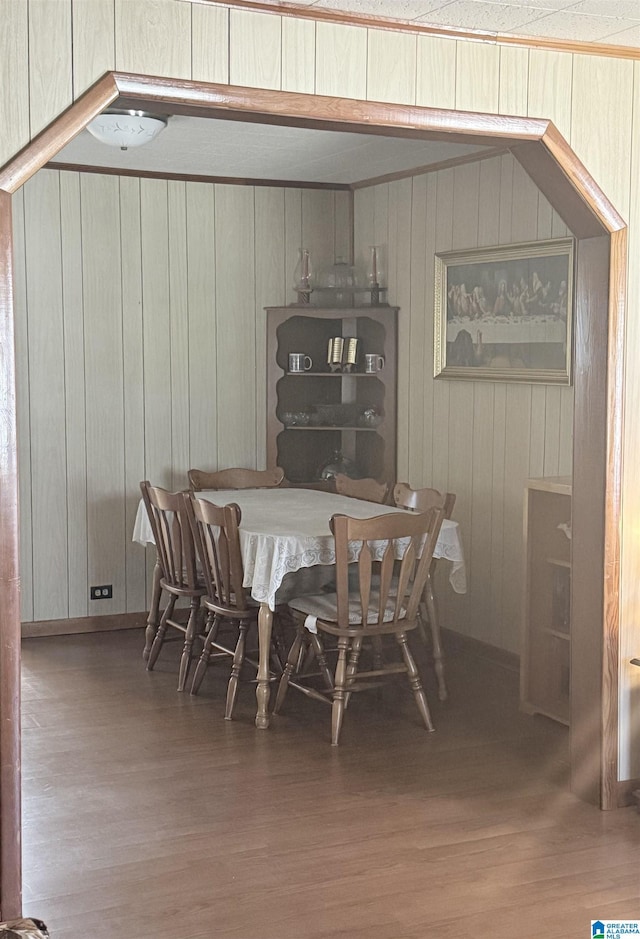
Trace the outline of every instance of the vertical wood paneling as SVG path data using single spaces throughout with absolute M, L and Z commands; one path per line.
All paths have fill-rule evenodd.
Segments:
M 142 179 L 140 183 L 141 191 L 141 240 L 145 413 L 145 466 L 147 477 L 157 485 L 170 488 L 172 483 L 172 412 L 170 396 L 167 392 L 171 379 L 171 353 L 170 342 L 171 328 L 169 294 L 169 279 L 167 182 L 158 180 Z
M 284 194 L 285 202 L 285 289 L 286 303 L 294 302 L 296 296 L 293 290 L 295 268 L 298 260 L 298 253 L 300 249 L 310 247 L 303 241 L 302 226 L 302 191 L 297 189 L 286 189 Z M 312 258 L 313 269 L 317 272 L 317 265 L 316 260 Z
M 441 108 L 455 108 L 456 68 L 457 43 L 453 40 L 436 37 L 419 36 L 417 40 L 416 105 Z
M 255 190 L 255 340 L 256 374 L 256 468 L 266 467 L 266 321 L 265 306 L 283 306 L 287 301 L 287 285 L 285 279 L 285 190 L 260 187 Z
M 217 401 L 218 407 L 218 466 L 254 466 L 256 458 L 255 325 L 254 191 L 249 187 L 216 186 L 215 216 L 216 234 Z
M 218 407 L 216 365 L 217 355 L 216 320 L 215 214 L 215 187 L 196 183 L 188 183 L 186 188 L 187 210 L 187 227 L 189 338 L 190 459 L 191 467 L 214 470 L 218 467 L 218 432 L 217 413 Z
M 384 32 L 370 28 L 368 36 L 367 79 L 367 96 L 369 100 L 385 101 L 411 104 L 415 103 L 416 83 L 417 36 L 409 34 Z
M 528 476 L 560 473 L 560 448 L 563 453 L 562 472 L 571 472 L 572 389 L 552 386 L 434 380 L 432 376 L 433 330 L 433 255 L 439 251 L 549 238 L 555 219 L 548 203 L 511 155 L 413 178 L 410 196 L 404 199 L 396 182 L 356 192 L 355 209 L 356 257 L 363 257 L 377 223 L 385 217 L 388 240 L 390 301 L 401 306 L 399 401 L 399 478 L 407 475 L 413 486 L 431 485 L 457 493 L 455 517 L 460 523 L 467 561 L 469 588 L 468 596 L 455 596 L 447 586 L 445 572 L 440 573 L 443 621 L 453 628 L 515 652 L 519 649 L 520 627 L 523 487 Z M 397 272 L 408 257 L 409 295 L 400 297 L 405 279 Z M 408 332 L 402 337 L 403 322 Z
M 315 90 L 315 78 L 316 24 L 312 20 L 282 17 L 282 90 L 313 94 Z
M 120 178 L 119 189 L 121 230 L 120 236 L 122 267 L 121 283 L 122 287 L 123 383 L 124 412 L 125 543 L 126 551 L 126 612 L 135 612 L 145 609 L 146 603 L 145 553 L 139 545 L 132 543 L 131 536 L 140 497 L 139 482 L 146 478 L 145 461 L 144 359 L 143 346 L 140 181 L 133 178 Z M 150 564 L 156 551 L 149 549 Z
M 86 445 L 86 429 L 85 396 L 86 382 L 84 352 L 84 317 L 82 268 L 78 263 L 82 250 L 82 230 L 79 173 L 60 173 L 63 319 L 66 415 L 65 420 L 66 463 L 68 520 L 68 539 L 69 617 L 87 616 L 88 610 L 88 579 Z
M 107 71 L 115 69 L 115 0 L 72 0 L 73 56 L 73 94 L 76 98 Z
M 177 490 L 185 487 L 186 473 L 190 467 L 189 397 L 188 289 L 188 258 L 187 251 L 185 183 L 169 181 L 168 186 L 169 281 L 171 370 L 170 377 L 170 392 L 172 413 L 171 430 L 172 476 L 172 489 Z
M 194 3 L 192 9 L 192 79 L 199 81 L 225 83 L 229 82 L 229 10 L 222 6 Z
M 125 531 L 124 490 L 124 424 L 120 242 L 119 183 L 117 177 L 95 175 L 81 177 L 83 302 L 85 311 L 84 350 L 86 377 L 86 429 L 88 579 L 90 584 L 113 584 L 113 600 L 89 601 L 89 614 L 113 613 L 121 611 L 126 606 L 126 541 L 132 536 Z
M 334 251 L 335 255 L 351 260 L 353 255 L 353 193 L 344 191 L 337 191 L 333 194 L 334 244 Z
M 30 131 L 32 138 L 72 102 L 72 57 L 71 0 L 29 0 L 29 75 Z
M 408 343 L 409 341 L 408 372 L 407 443 L 407 481 L 422 479 L 425 446 L 423 436 L 424 428 L 425 396 L 420 392 L 423 382 L 424 371 L 431 369 L 431 362 L 426 353 L 427 343 L 425 335 L 431 321 L 429 306 L 431 298 L 426 292 L 427 273 L 426 269 L 427 190 L 428 174 L 412 179 L 411 208 L 411 228 L 408 255 L 410 262 L 410 285 Z
M 116 69 L 152 75 L 179 78 L 191 78 L 191 4 L 166 0 L 115 0 L 116 26 Z
M 21 621 L 33 620 L 33 569 L 32 546 L 31 475 L 30 391 L 29 370 L 29 345 L 27 311 L 27 278 L 25 248 L 25 211 L 24 202 L 25 190 L 21 189 L 12 199 L 14 250 L 14 308 L 15 330 L 16 386 L 20 531 L 20 565 Z
M 31 455 L 34 594 L 34 619 L 66 617 L 68 613 L 68 588 L 66 461 L 64 443 L 65 411 L 60 214 L 59 173 L 43 170 L 25 186 L 25 206 L 29 359 Z
M 455 105 L 458 109 L 494 112 L 498 110 L 500 76 L 500 48 L 496 45 L 458 43 L 456 66 L 456 98 Z
M 2 6 L 2 22 L 3 26 L 0 35 L 0 166 L 29 141 L 29 39 L 28 6 L 25 0 L 5 0 Z
M 572 56 L 568 54 L 545 50 L 531 49 L 529 55 L 528 112 L 529 116 L 551 119 L 555 125 L 567 140 L 571 138 L 571 110 L 573 75 L 572 70 Z
M 409 178 L 392 182 L 389 187 L 388 258 L 388 284 L 390 296 L 394 298 L 393 305 L 399 306 L 398 321 L 397 419 L 397 470 L 399 478 L 406 479 L 409 474 L 408 462 L 409 440 L 410 380 L 411 265 L 411 252 L 412 180 Z
M 309 248 L 313 269 L 318 273 L 322 268 L 332 264 L 339 257 L 344 260 L 348 260 L 351 252 L 350 245 L 340 244 L 345 250 L 345 255 L 337 255 L 334 227 L 327 226 L 327 219 L 333 216 L 334 195 L 331 191 L 303 189 L 301 193 L 301 201 L 302 247 Z M 292 263 L 297 263 L 297 251 Z
M 629 212 L 632 110 L 633 98 L 633 61 L 576 55 L 574 61 L 571 145 L 620 213 L 626 218 Z M 613 140 L 615 149 L 615 159 L 611 158 Z
M 318 22 L 316 26 L 316 94 L 365 99 L 367 91 L 367 30 L 363 28 L 332 23 Z
M 230 12 L 230 49 L 229 66 L 230 82 L 233 84 L 275 89 L 281 89 L 281 19 L 276 16 L 245 10 L 232 10 Z
M 507 46 L 500 48 L 500 63 L 499 114 L 525 114 L 527 107 L 527 86 L 529 62 L 529 49 Z

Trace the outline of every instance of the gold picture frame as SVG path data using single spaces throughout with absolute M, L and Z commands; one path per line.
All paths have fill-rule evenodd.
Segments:
M 434 374 L 435 378 L 544 383 L 570 385 L 571 381 L 574 267 L 574 241 L 571 237 L 552 240 L 442 253 L 435 255 L 434 340 Z

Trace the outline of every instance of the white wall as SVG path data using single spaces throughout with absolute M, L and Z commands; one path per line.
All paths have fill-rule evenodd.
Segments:
M 441 565 L 439 591 L 443 624 L 475 638 L 514 652 L 520 651 L 521 631 L 523 548 L 522 522 L 524 481 L 531 476 L 571 474 L 572 457 L 573 389 L 568 387 L 495 382 L 452 381 L 433 378 L 433 330 L 434 254 L 438 252 L 566 236 L 567 228 L 512 156 L 504 156 L 355 191 L 355 251 L 364 265 L 368 244 L 379 243 L 389 247 L 388 281 L 390 301 L 399 306 L 398 478 L 417 486 L 430 486 L 457 494 L 454 518 L 460 523 L 467 565 L 468 594 L 456 596 L 446 584 L 446 565 Z
M 264 466 L 265 453 L 265 306 L 293 302 L 293 268 L 302 242 L 321 263 L 349 249 L 350 193 L 342 192 L 170 182 L 41 170 L 15 198 L 19 453 L 21 520 L 22 620 L 27 621 L 145 610 L 149 559 L 131 537 L 141 478 L 174 489 L 186 487 L 189 467 Z M 113 600 L 88 601 L 90 584 L 113 584 Z

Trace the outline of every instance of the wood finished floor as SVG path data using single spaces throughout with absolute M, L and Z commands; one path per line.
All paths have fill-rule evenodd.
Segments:
M 146 673 L 141 658 L 141 631 L 27 640 L 23 643 L 24 785 L 24 911 L 47 921 L 53 939 L 414 939 L 490 936 L 494 939 L 538 939 L 542 935 L 579 939 L 590 935 L 589 920 L 640 917 L 640 818 L 632 808 L 605 814 L 574 799 L 566 790 L 567 730 L 549 721 L 518 714 L 516 673 L 461 655 L 447 662 L 451 699 L 445 707 L 437 702 L 432 674 L 425 673 L 437 733 L 429 735 L 420 728 L 412 699 L 403 691 L 378 701 L 365 694 L 354 699 L 347 713 L 340 749 L 329 747 L 329 710 L 290 691 L 285 711 L 267 732 L 256 731 L 254 686 L 242 686 L 233 723 L 223 721 L 223 684 L 210 668 L 198 697 L 176 693 L 178 645 L 163 651 L 155 672 Z

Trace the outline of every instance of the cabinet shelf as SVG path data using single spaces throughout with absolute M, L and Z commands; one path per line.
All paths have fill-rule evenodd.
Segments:
M 292 372 L 288 371 L 284 373 L 287 377 L 304 378 L 331 378 L 335 379 L 350 378 L 367 378 L 369 379 L 379 377 L 380 373 L 376 372 L 364 373 L 366 372 L 321 372 L 308 370 L 303 372 Z
M 368 427 L 336 425 L 311 426 L 305 425 L 283 425 L 283 429 L 289 431 L 328 431 L 332 432 L 339 431 L 354 431 L 359 433 L 364 432 L 373 433 L 377 433 L 382 425 L 381 423 L 377 428 Z
M 565 724 L 569 724 L 570 706 L 571 640 L 571 542 L 558 526 L 571 518 L 571 481 L 564 478 L 529 479 L 525 491 L 525 593 L 520 693 L 522 710 L 530 714 L 539 713 Z
M 396 477 L 396 392 L 397 308 L 385 304 L 342 307 L 320 307 L 305 304 L 283 307 L 266 307 L 267 323 L 267 466 L 281 466 L 288 480 L 301 484 L 315 482 L 324 466 L 335 460 L 336 450 L 355 466 L 353 473 L 391 483 Z M 327 362 L 328 341 L 336 337 L 358 339 L 355 371 L 330 371 Z M 279 417 L 300 412 L 324 416 L 325 421 L 344 420 L 349 424 L 312 423 L 284 423 Z M 302 353 L 311 359 L 311 368 L 304 372 L 290 372 L 288 368 L 291 353 Z M 384 358 L 384 367 L 373 373 L 364 372 L 364 356 L 369 353 Z M 377 426 L 359 426 L 369 410 L 379 417 Z

